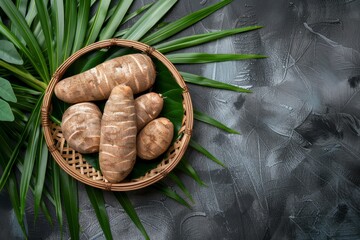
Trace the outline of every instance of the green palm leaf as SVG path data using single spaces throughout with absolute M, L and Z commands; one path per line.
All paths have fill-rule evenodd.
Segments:
M 151 6 L 143 16 L 130 28 L 124 36 L 125 39 L 134 40 L 138 40 L 144 36 L 165 14 L 172 8 L 177 1 L 178 0 L 160 0 L 155 3 L 155 4 Z
M 177 184 L 177 185 L 190 200 L 193 204 L 194 202 L 194 201 L 192 197 L 190 192 L 189 192 L 185 186 L 185 185 L 179 177 L 175 174 L 171 172 L 171 173 L 168 174 L 168 177 Z
M 119 1 L 114 12 L 111 13 L 111 16 L 105 27 L 103 29 L 100 34 L 99 39 L 100 40 L 111 38 L 114 34 L 119 25 L 121 24 L 126 13 L 131 5 L 133 1 L 134 0 L 130 0 L 126 1 Z
M 123 21 L 120 23 L 123 24 L 140 14 L 152 6 L 155 3 L 150 3 L 145 5 L 133 12 L 124 16 Z M 125 28 L 127 29 L 118 29 L 113 35 L 113 37 L 120 38 L 124 36 L 129 29 L 130 28 Z
M 71 54 L 72 48 L 75 38 L 76 30 L 75 26 L 77 22 L 77 5 L 76 1 L 70 0 L 66 0 L 65 3 L 65 31 L 64 36 L 63 47 L 64 51 L 63 52 L 62 61 L 66 60 Z
M 6 188 L 9 195 L 10 199 L 12 205 L 18 222 L 21 228 L 23 233 L 25 236 L 27 235 L 26 230 L 25 223 L 23 218 L 21 218 L 20 211 L 20 197 L 18 191 L 17 181 L 15 176 L 14 173 L 11 173 L 8 180 L 6 184 Z M 8 141 L 5 140 L 4 136 L 6 136 L 5 132 L 1 131 L 2 130 L 0 127 L 0 143 L 2 147 L 2 151 L 0 153 L 0 167 L 5 170 L 6 164 L 5 159 L 9 158 L 11 154 L 11 150 L 9 144 L 8 146 Z
M 19 196 L 17 183 L 14 174 L 11 174 L 9 178 L 9 180 L 7 184 L 7 188 L 10 199 L 12 205 L 19 224 L 24 235 L 26 236 L 27 234 L 24 220 L 20 212 L 20 196 Z
M 60 230 L 62 234 L 63 224 L 63 215 L 62 211 L 61 194 L 60 172 L 60 168 L 55 161 L 52 161 L 52 176 L 51 174 L 52 179 L 53 197 L 53 202 L 55 207 L 55 211 L 60 229 Z M 64 203 L 65 207 L 67 206 Z
M 87 28 L 88 19 L 90 11 L 90 1 L 86 0 L 80 0 L 79 3 L 77 21 L 74 42 L 72 53 L 73 51 L 73 53 L 80 49 L 83 45 L 85 40 Z
M 26 14 L 25 19 L 28 25 L 31 26 L 33 21 L 35 18 L 37 14 L 36 5 L 36 1 L 31 1 L 28 7 Z
M 173 190 L 169 187 L 163 183 L 161 182 L 159 182 L 152 185 L 152 188 L 162 193 L 168 197 L 183 205 L 184 206 L 189 207 L 187 208 L 191 209 L 191 205 L 178 194 Z
M 17 143 L 16 146 L 13 151 L 8 163 L 3 171 L 0 181 L 0 191 L 2 190 L 5 185 L 12 170 L 12 168 L 16 161 L 18 157 L 20 150 L 28 136 L 30 135 L 31 131 L 36 131 L 40 118 L 39 119 L 40 107 L 42 102 L 42 98 L 43 97 L 39 98 L 38 102 L 28 121 L 24 130 L 21 137 Z M 27 179 L 24 178 L 23 182 L 24 186 L 24 188 L 27 180 Z M 23 195 L 26 190 L 27 189 L 23 189 Z
M 151 2 L 153 3 L 149 3 L 144 5 L 138 9 L 131 13 L 125 15 L 123 21 L 120 23 L 123 24 L 137 16 L 142 13 L 153 5 L 156 2 Z
M 46 171 L 48 159 L 48 150 L 44 137 L 40 137 L 40 143 L 37 145 L 39 146 L 37 151 L 38 161 L 36 161 L 36 166 L 37 164 L 36 171 L 36 178 L 35 180 L 36 184 L 34 190 L 34 199 L 35 197 L 34 204 L 34 212 L 35 218 L 37 217 L 40 204 L 42 197 L 43 187 L 44 187 Z
M 251 93 L 251 91 L 240 87 L 224 83 L 210 79 L 197 75 L 189 73 L 184 72 L 180 72 L 183 77 L 185 81 L 185 82 L 202 86 L 214 88 L 219 89 L 235 91 L 236 92 Z
M 178 64 L 191 64 L 208 63 L 217 62 L 228 61 L 239 60 L 258 59 L 265 58 L 267 57 L 263 55 L 249 54 L 218 54 L 198 53 L 179 53 L 175 54 L 169 54 L 165 56 L 173 63 Z
M 19 80 L 23 81 L 25 84 L 31 87 L 36 90 L 40 91 L 44 91 L 45 90 L 47 85 L 43 82 L 42 82 L 37 79 L 26 70 L 18 66 L 15 66 L 11 64 L 9 64 L 1 60 L 0 61 L 0 67 L 1 67 L 7 70 L 17 76 Z M 1 22 L 0 24 L 0 29 L 1 27 Z
M 53 42 L 55 42 L 55 56 L 53 60 L 55 68 L 51 70 L 51 74 L 55 71 L 58 66 L 62 63 L 63 57 L 63 43 L 64 35 L 65 30 L 64 27 L 65 23 L 64 16 L 64 2 L 62 1 L 53 1 L 55 0 L 51 1 L 52 24 L 52 25 L 55 32 L 55 39 L 57 39 L 58 40 Z M 41 15 L 43 14 L 38 14 Z
M 97 218 L 107 240 L 108 239 L 112 239 L 112 236 L 108 217 L 105 206 L 105 201 L 103 196 L 103 192 L 100 190 L 87 185 L 85 185 L 86 191 L 90 200 L 91 203 L 95 211 Z
M 222 123 L 211 117 L 207 115 L 206 114 L 195 110 L 194 113 L 194 119 L 198 120 L 202 122 L 206 123 L 223 130 L 229 133 L 238 134 L 240 133 L 228 127 Z
M 206 186 L 206 184 L 202 181 L 200 177 L 197 173 L 196 171 L 187 160 L 183 158 L 178 164 L 175 168 L 181 171 L 186 174 L 193 179 L 200 185 L 202 186 Z
M 197 151 L 204 155 L 211 160 L 216 163 L 223 167 L 225 167 L 225 165 L 213 155 L 207 150 L 197 142 L 195 140 L 191 139 L 188 145 Z
M 40 14 L 38 15 L 40 20 L 42 31 L 44 35 L 45 39 L 48 57 L 49 61 L 50 69 L 51 72 L 54 72 L 56 68 L 56 63 L 53 61 L 55 60 L 53 48 L 53 44 L 52 27 L 51 25 L 50 16 L 47 10 L 47 6 L 45 5 L 43 1 L 36 1 L 36 4 L 37 12 L 42 12 L 45 14 Z
M 28 3 L 28 1 L 26 0 L 17 0 L 16 3 L 16 8 L 18 9 L 22 16 L 25 16 L 26 12 L 26 7 Z M 23 39 L 21 35 L 14 24 L 11 24 L 10 27 L 12 32 L 22 41 L 23 41 Z
M 64 171 L 60 171 L 61 192 L 62 198 L 62 204 L 63 204 L 67 219 L 68 225 L 70 231 L 71 239 L 79 239 L 80 228 L 79 221 L 79 209 L 78 194 L 78 190 L 77 181 L 65 172 Z
M 20 13 L 24 16 L 26 15 L 27 6 L 28 4 L 28 0 L 17 0 L 16 2 L 16 6 Z
M 130 200 L 125 192 L 114 192 L 115 197 L 126 212 L 130 218 L 142 234 L 146 240 L 150 239 L 136 212 Z
M 221 1 L 208 7 L 195 12 L 184 17 L 167 25 L 159 30 L 142 39 L 143 42 L 152 45 L 157 43 L 183 30 L 204 18 L 208 16 L 217 10 L 232 2 L 232 0 L 223 0 Z
M 41 51 L 40 47 L 33 34 L 26 22 L 24 16 L 17 10 L 15 5 L 9 0 L 2 0 L 0 3 L 1 8 L 9 18 L 24 39 L 26 43 L 30 50 L 30 54 L 26 54 L 29 59 L 44 81 L 49 81 L 49 73 L 47 65 L 45 61 L 45 58 Z M 20 50 L 24 52 L 25 47 L 20 45 Z M 3 32 L 1 27 L 0 30 L 4 35 L 8 37 L 7 34 L 4 34 L 4 29 Z M 21 41 L 15 41 L 19 43 Z M 9 39 L 12 40 L 13 38 Z
M 41 199 L 40 202 L 40 207 L 45 216 L 45 218 L 50 222 L 48 223 L 52 224 L 52 217 L 43 199 Z M 54 206 L 55 206 L 55 202 L 51 195 L 50 194 L 45 188 L 43 191 L 43 193 Z M 35 187 L 36 183 L 34 178 L 32 178 L 30 183 L 29 188 L 32 192 L 34 195 L 35 193 Z M 20 162 L 17 163 L 17 168 L 21 174 L 24 172 L 24 167 L 22 163 Z M 34 174 L 33 175 L 36 179 L 36 174 Z M 20 211 L 20 206 L 19 209 Z
M 111 2 L 110 0 L 101 0 L 97 9 L 96 16 L 95 14 L 95 19 L 90 28 L 90 30 L 88 34 L 88 37 L 86 41 L 85 45 L 88 45 L 94 42 L 98 36 L 100 32 L 106 17 L 107 12 Z
M 240 33 L 256 30 L 261 28 L 261 26 L 250 26 L 248 27 L 239 28 L 235 29 L 225 30 L 214 32 L 189 36 L 181 38 L 155 45 L 154 47 L 158 50 L 163 53 L 165 53 L 182 49 L 195 46 L 198 45 L 209 42 L 225 37 Z
M 41 136 L 40 135 L 41 130 L 40 127 L 40 118 L 38 114 L 37 119 L 38 119 L 34 124 L 34 128 L 30 136 L 30 137 L 27 149 L 25 153 L 24 162 L 24 170 L 21 177 L 20 184 L 20 214 L 22 218 L 25 214 L 25 210 L 26 196 L 29 189 L 30 182 L 32 175 L 33 170 L 35 163 L 39 140 Z

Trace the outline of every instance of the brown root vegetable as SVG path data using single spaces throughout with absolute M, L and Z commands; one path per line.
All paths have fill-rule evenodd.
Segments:
M 153 92 L 151 92 L 140 96 L 135 99 L 135 105 L 137 121 L 137 130 L 139 131 L 148 123 L 159 115 L 163 107 L 163 99 L 160 94 Z
M 174 131 L 174 127 L 171 121 L 166 118 L 162 117 L 153 120 L 144 127 L 140 132 L 137 137 L 137 155 L 141 158 L 145 160 L 150 160 L 154 159 L 158 157 L 166 151 L 170 145 L 173 137 Z
M 56 96 L 61 100 L 68 103 L 75 103 L 89 101 L 103 100 L 108 98 L 113 88 L 118 85 L 123 84 L 128 85 L 132 90 L 134 95 L 150 88 L 153 84 L 155 80 L 156 74 L 154 65 L 150 57 L 144 54 L 131 54 L 112 59 L 82 73 L 63 79 L 56 84 L 54 91 Z
M 101 122 L 101 128 L 100 147 L 99 158 L 100 168 L 104 176 L 109 182 L 114 183 L 122 181 L 131 171 L 135 163 L 136 157 L 136 136 L 137 132 L 136 123 L 136 116 L 133 95 L 131 88 L 125 85 L 119 85 L 113 89 L 109 98 L 105 105 L 103 116 Z
M 99 151 L 100 137 L 100 131 L 101 119 L 102 115 L 100 110 L 95 104 L 86 102 L 84 103 L 80 103 L 70 106 L 64 113 L 62 117 L 62 122 L 61 127 L 63 135 L 67 142 L 70 147 L 81 153 L 93 153 Z

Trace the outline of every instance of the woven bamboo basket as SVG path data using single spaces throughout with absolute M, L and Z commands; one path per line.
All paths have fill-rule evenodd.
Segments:
M 127 191 L 139 189 L 146 187 L 162 179 L 174 169 L 183 156 L 187 148 L 190 139 L 193 126 L 193 112 L 190 94 L 186 85 L 181 75 L 170 61 L 161 53 L 148 45 L 134 41 L 119 39 L 111 39 L 100 41 L 83 48 L 72 55 L 56 70 L 46 90 L 42 107 L 42 124 L 44 136 L 50 153 L 61 168 L 77 180 L 85 184 L 108 191 Z M 171 145 L 160 163 L 154 168 L 150 170 L 144 175 L 135 179 L 127 179 L 119 183 L 110 183 L 104 179 L 100 171 L 96 169 L 87 162 L 84 156 L 73 149 L 69 147 L 62 134 L 61 127 L 50 120 L 52 105 L 51 101 L 56 83 L 61 80 L 67 69 L 80 57 L 92 51 L 112 47 L 129 48 L 146 54 L 152 58 L 161 62 L 171 73 L 178 84 L 183 90 L 182 94 L 183 100 L 182 104 L 184 109 L 184 114 L 181 127 L 179 131 L 177 140 Z

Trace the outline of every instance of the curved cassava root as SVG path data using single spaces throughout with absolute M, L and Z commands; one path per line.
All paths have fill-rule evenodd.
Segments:
M 137 135 L 135 105 L 131 88 L 125 85 L 119 85 L 113 89 L 108 100 L 105 105 L 104 111 L 101 123 L 101 128 L 100 147 L 99 158 L 100 168 L 106 180 L 113 183 L 122 181 L 131 171 L 135 163 L 136 157 L 136 133 Z
M 130 87 L 135 95 L 150 88 L 154 83 L 156 77 L 156 73 L 154 65 L 150 57 L 144 54 L 137 53 L 139 54 L 130 54 L 115 58 L 98 65 L 97 66 L 82 73 L 63 79 L 56 84 L 54 91 L 56 96 L 61 100 L 68 103 L 75 103 L 89 101 L 103 100 L 108 98 L 113 88 L 118 85 L 124 84 Z

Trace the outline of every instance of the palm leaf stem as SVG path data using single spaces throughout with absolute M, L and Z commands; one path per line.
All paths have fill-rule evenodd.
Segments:
M 6 69 L 16 75 L 20 77 L 19 79 L 29 86 L 37 90 L 42 92 L 46 89 L 47 85 L 47 84 L 37 79 L 32 75 L 30 73 L 20 69 L 19 67 L 9 64 L 8 63 L 1 60 L 0 61 L 0 67 L 2 67 Z

